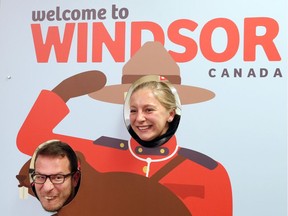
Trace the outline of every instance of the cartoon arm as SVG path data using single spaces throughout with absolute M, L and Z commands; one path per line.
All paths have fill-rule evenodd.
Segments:
M 76 146 L 77 140 L 61 135 L 54 134 L 53 130 L 64 118 L 69 113 L 69 109 L 65 103 L 71 98 L 83 95 L 102 89 L 106 83 L 106 77 L 101 71 L 88 71 L 77 74 L 64 80 L 51 91 L 46 90 L 42 90 L 30 111 L 18 133 L 17 138 L 17 147 L 23 153 L 31 156 L 34 152 L 38 145 L 50 139 L 62 139 L 62 141 L 67 142 L 72 145 Z
M 184 202 L 189 209 L 192 215 L 199 216 L 207 215 L 208 216 L 212 215 L 215 216 L 233 216 L 232 196 L 232 192 L 230 180 L 228 174 L 223 166 L 218 162 L 216 168 L 210 169 L 204 168 L 200 166 L 196 167 L 191 171 L 190 175 L 187 179 L 191 179 L 193 183 L 189 186 L 184 187 L 182 184 L 182 191 L 178 191 L 178 195 L 183 198 Z
M 205 191 L 206 195 L 206 201 L 207 207 L 206 209 L 207 215 L 224 216 L 232 216 L 233 214 L 233 206 L 232 191 L 230 179 L 224 167 L 219 163 L 218 164 L 218 165 L 212 172 L 209 179 L 207 179 L 207 183 Z
M 101 89 L 105 86 L 106 82 L 106 75 L 99 71 L 88 71 L 78 74 L 77 74 L 63 81 L 52 90 L 55 93 L 60 97 L 62 98 L 64 102 L 66 102 L 71 98 L 80 96 L 88 94 L 96 91 Z
M 161 182 L 181 198 L 192 214 L 198 216 L 209 215 L 218 216 L 233 216 L 233 209 L 232 190 L 229 176 L 225 168 L 218 162 L 204 154 L 188 149 L 181 148 L 178 154 L 187 159 L 183 163 L 168 176 L 168 180 Z M 178 178 L 180 174 L 182 178 Z M 170 183 L 174 181 L 174 185 Z

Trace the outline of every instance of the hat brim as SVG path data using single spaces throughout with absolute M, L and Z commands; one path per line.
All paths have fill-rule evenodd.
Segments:
M 210 100 L 215 97 L 215 95 L 212 91 L 202 88 L 191 86 L 173 84 L 177 91 L 182 105 L 198 103 Z M 128 91 L 131 84 L 122 84 L 120 85 L 116 85 L 106 86 L 102 89 L 98 91 L 87 94 L 92 98 L 101 101 L 111 103 L 120 104 L 124 104 L 125 98 L 125 96 Z

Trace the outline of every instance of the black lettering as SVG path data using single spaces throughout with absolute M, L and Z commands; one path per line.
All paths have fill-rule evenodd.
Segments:
M 128 9 L 126 8 L 121 8 L 119 11 L 119 17 L 122 19 L 126 19 L 128 17 L 129 13 Z
M 224 68 L 222 73 L 221 77 L 230 77 L 228 72 L 227 68 Z
M 72 20 L 79 20 L 80 16 L 81 16 L 81 12 L 78 10 L 76 9 L 71 12 L 71 16 Z
M 70 19 L 70 17 L 71 16 L 67 16 L 68 13 L 70 15 L 71 11 L 69 10 L 64 10 L 62 15 L 64 20 L 67 21 L 71 20 Z
M 260 68 L 260 77 L 266 77 L 268 74 L 268 70 L 265 68 Z
M 50 9 L 47 13 L 47 20 L 50 21 L 54 21 L 55 20 L 54 15 L 55 17 L 55 11 L 51 10 Z
M 56 19 L 57 21 L 61 21 L 62 19 L 60 16 L 60 8 L 58 5 L 56 8 Z
M 238 68 L 234 68 L 234 77 L 242 77 L 242 68 L 236 69 Z
M 275 72 L 273 77 L 280 76 L 278 77 L 282 77 L 282 74 L 280 68 L 276 68 Z
M 107 10 L 104 8 L 99 9 L 97 14 L 96 9 L 81 9 L 83 10 L 76 9 L 72 10 L 66 9 L 62 11 L 60 7 L 58 5 L 55 10 L 51 10 L 45 11 L 46 10 L 38 11 L 32 11 L 32 19 L 34 22 L 39 21 L 45 21 L 45 19 L 48 21 L 60 21 L 64 20 L 67 21 L 71 20 L 71 19 L 75 21 L 80 20 L 94 20 L 98 19 L 102 20 L 106 19 L 106 14 Z M 129 10 L 126 8 L 121 8 L 119 12 L 119 16 L 122 20 L 123 19 L 127 18 L 129 14 Z M 118 8 L 114 4 L 112 8 L 115 19 L 118 19 Z
M 256 75 L 253 68 L 250 68 L 250 69 L 247 76 L 248 77 L 253 76 L 251 77 L 256 77 Z
M 214 78 L 215 76 L 216 78 L 216 75 L 211 73 L 216 71 L 216 69 L 215 68 L 211 68 L 208 73 L 210 77 Z
M 32 20 L 35 21 L 43 21 L 45 18 L 45 11 L 32 11 Z

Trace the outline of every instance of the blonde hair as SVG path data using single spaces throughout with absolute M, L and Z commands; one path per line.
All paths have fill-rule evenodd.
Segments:
M 168 111 L 175 110 L 180 107 L 177 104 L 177 102 L 175 96 L 170 88 L 165 82 L 159 81 L 148 81 L 140 84 L 135 87 L 132 92 L 131 95 L 135 93 L 137 91 L 141 89 L 146 88 L 151 89 L 153 94 L 155 97 Z

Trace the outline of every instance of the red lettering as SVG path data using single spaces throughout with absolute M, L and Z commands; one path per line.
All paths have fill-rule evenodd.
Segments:
M 207 59 L 214 62 L 223 62 L 227 61 L 233 57 L 236 53 L 238 49 L 239 45 L 239 34 L 238 29 L 235 23 L 228 19 L 222 18 L 218 18 L 210 21 L 205 24 L 201 32 L 200 37 L 200 46 L 203 56 Z M 227 37 L 227 44 L 226 48 L 223 52 L 219 53 L 215 52 L 213 49 L 212 39 L 213 31 L 217 28 L 222 28 L 226 31 Z
M 78 26 L 78 30 L 77 47 L 77 62 L 87 62 L 87 56 L 88 38 L 88 23 L 79 23 Z
M 181 53 L 178 53 L 170 50 L 169 52 L 173 59 L 177 62 L 187 62 L 191 60 L 196 56 L 197 52 L 197 43 L 191 38 L 180 34 L 180 30 L 183 29 L 187 29 L 192 32 L 197 28 L 198 24 L 194 22 L 191 20 L 184 19 L 180 20 L 177 20 L 172 23 L 171 24 L 168 29 L 168 36 L 170 40 L 176 44 L 181 45 L 185 48 L 185 52 Z
M 157 24 L 153 22 L 132 22 L 131 25 L 131 56 L 133 56 L 138 49 L 142 46 L 142 31 L 147 30 L 145 31 L 150 31 L 154 37 L 154 41 L 158 41 L 163 44 L 164 44 L 165 40 L 164 33 L 160 25 Z
M 63 38 L 63 42 L 61 42 L 59 31 L 58 27 L 54 26 L 50 26 L 48 29 L 45 43 L 44 43 L 40 24 L 31 24 L 32 33 L 37 60 L 37 62 L 42 63 L 48 62 L 52 46 L 53 46 L 55 51 L 57 62 L 67 62 L 69 56 L 71 44 L 73 36 L 75 25 L 74 23 L 67 23 L 65 26 L 64 34 Z
M 117 62 L 124 62 L 125 60 L 125 34 L 126 28 L 125 22 L 116 22 L 115 25 L 115 40 L 112 39 L 109 34 L 103 23 L 100 23 L 97 22 L 93 23 L 93 31 L 92 52 L 92 61 L 95 62 L 102 62 L 102 55 L 103 57 L 102 48 L 103 44 L 105 44 L 107 48 L 110 52 L 116 63 Z
M 158 41 L 165 46 L 165 39 L 168 38 L 170 42 L 183 48 L 184 51 L 168 50 L 173 59 L 177 62 L 187 62 L 193 60 L 196 56 L 198 52 L 198 47 L 205 59 L 214 62 L 226 62 L 233 58 L 238 52 L 240 41 L 240 34 L 236 24 L 232 21 L 226 18 L 218 18 L 208 21 L 201 30 L 196 22 L 186 19 L 182 19 L 176 20 L 169 25 L 167 31 L 167 38 L 164 30 L 157 23 L 151 22 L 132 22 L 130 35 L 127 40 L 126 22 L 116 22 L 111 34 L 107 29 L 104 22 L 82 23 L 77 23 L 77 41 L 75 41 L 77 48 L 76 52 L 77 62 L 88 62 L 88 54 L 91 50 L 91 58 L 92 62 L 102 62 L 104 54 L 104 46 L 116 62 L 125 62 L 126 53 L 126 46 L 130 45 L 130 57 L 133 56 L 145 41 Z M 255 61 L 256 57 L 256 46 L 262 47 L 267 57 L 271 61 L 280 61 L 281 58 L 273 40 L 277 37 L 279 30 L 278 22 L 271 18 L 264 17 L 260 18 L 245 18 L 244 22 L 243 43 L 243 61 Z M 54 49 L 57 62 L 68 62 L 76 23 L 66 23 L 61 37 L 59 31 L 60 26 L 51 26 L 47 28 L 46 39 L 43 39 L 43 35 L 40 24 L 31 24 L 31 28 L 32 32 L 37 62 L 48 62 L 53 47 Z M 226 35 L 226 37 L 215 40 L 215 31 L 218 29 L 223 30 Z M 216 51 L 215 46 L 219 40 L 224 46 L 223 51 Z M 192 36 L 196 30 L 199 34 L 199 38 Z M 87 45 L 91 39 L 92 46 Z M 265 29 L 262 34 L 258 33 Z M 150 33 L 152 38 L 148 39 Z M 91 36 L 88 32 L 92 32 Z
M 274 19 L 266 17 L 262 17 L 260 18 L 245 18 L 244 23 L 245 28 L 244 29 L 244 61 L 255 61 L 256 57 L 256 47 L 257 45 L 262 46 L 266 54 L 267 58 L 271 61 L 278 61 L 282 60 L 275 45 L 273 41 L 276 37 L 278 35 L 279 29 L 279 25 Z M 266 33 L 262 35 L 257 35 L 257 28 L 262 26 L 266 29 Z

